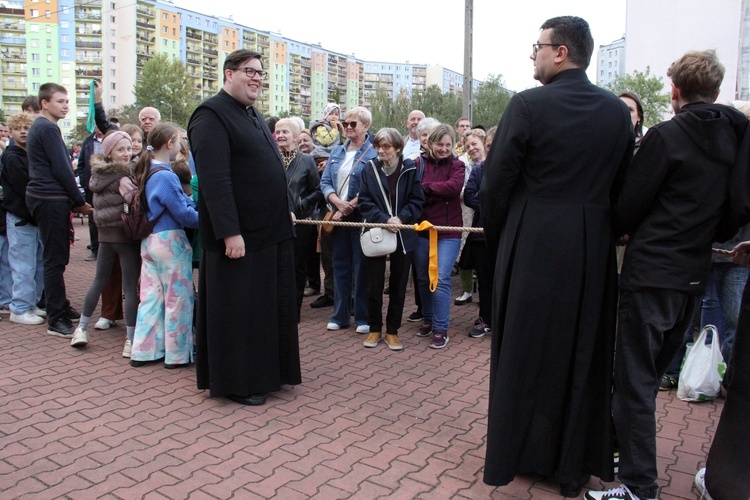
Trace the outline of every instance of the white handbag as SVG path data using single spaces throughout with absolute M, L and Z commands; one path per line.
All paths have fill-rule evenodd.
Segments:
M 360 237 L 360 242 L 363 254 L 368 257 L 381 257 L 395 252 L 397 248 L 397 234 L 386 229 L 380 228 L 371 228 L 367 230 L 363 227 Z M 372 160 L 370 163 L 373 169 L 388 210 L 389 215 L 393 218 L 393 215 L 389 199 L 385 192 L 377 170 Z

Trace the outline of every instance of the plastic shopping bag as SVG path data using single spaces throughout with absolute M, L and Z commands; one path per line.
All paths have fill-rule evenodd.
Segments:
M 688 344 L 688 348 L 679 378 L 677 396 L 681 400 L 694 402 L 714 400 L 720 393 L 721 385 L 726 368 L 726 364 L 721 353 L 718 333 L 715 325 L 706 325 L 701 331 L 694 345 Z M 706 345 L 706 340 L 709 332 L 713 333 L 710 344 Z

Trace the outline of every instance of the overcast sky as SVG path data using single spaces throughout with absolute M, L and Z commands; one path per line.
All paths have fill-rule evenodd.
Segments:
M 354 54 L 357 58 L 369 61 L 405 62 L 421 64 L 440 64 L 454 71 L 463 72 L 464 16 L 464 0 L 435 1 L 381 0 L 366 2 L 323 2 L 311 0 L 267 0 L 248 2 L 232 0 L 173 0 L 178 6 L 199 12 L 234 18 L 235 22 L 260 30 L 277 32 L 283 36 L 304 43 L 320 43 L 326 50 L 346 54 Z M 508 89 L 519 91 L 537 84 L 532 78 L 531 45 L 537 41 L 539 26 L 548 18 L 561 15 L 581 16 L 589 22 L 594 38 L 595 50 L 588 76 L 595 82 L 596 48 L 622 37 L 625 31 L 625 0 L 570 0 L 566 2 L 547 0 L 474 0 L 474 79 L 484 80 L 491 74 L 502 74 Z

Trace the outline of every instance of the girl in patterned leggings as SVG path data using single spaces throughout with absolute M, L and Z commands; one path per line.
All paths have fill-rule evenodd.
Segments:
M 178 178 L 170 166 L 180 149 L 180 140 L 177 129 L 172 124 L 162 123 L 154 127 L 148 135 L 148 146 L 139 159 L 135 172 L 139 186 L 144 186 L 146 196 L 148 221 L 157 221 L 150 235 L 141 242 L 141 291 L 130 365 L 136 367 L 164 359 L 164 368 L 177 368 L 189 365 L 193 358 L 192 314 L 193 308 L 192 265 L 192 250 L 183 228 L 197 228 L 198 218 L 194 203 L 183 191 Z

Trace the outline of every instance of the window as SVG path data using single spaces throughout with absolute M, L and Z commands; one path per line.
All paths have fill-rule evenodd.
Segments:
M 65 20 L 60 22 L 60 25 L 62 29 L 68 29 L 69 27 L 69 21 Z
M 168 42 L 167 41 L 166 39 L 161 40 L 163 41 L 163 46 L 166 47 Z
M 110 2 L 110 8 L 111 10 L 115 10 L 116 9 L 116 5 L 115 2 Z
M 163 28 L 163 33 L 167 34 L 168 32 L 168 28 L 169 27 L 165 26 Z
M 110 32 L 110 36 L 115 37 L 116 35 L 116 31 L 115 29 L 111 29 Z
M 30 15 L 32 18 L 36 18 L 39 17 L 39 10 L 37 9 L 30 9 Z
M 116 104 L 116 98 L 115 96 L 111 96 L 110 99 L 112 104 Z
M 47 19 L 51 19 L 51 12 L 48 10 L 45 11 L 45 16 Z
M 188 15 L 188 21 L 191 22 L 192 22 L 193 18 L 192 20 L 192 15 Z
M 116 61 L 116 56 L 110 56 L 110 61 L 111 63 L 115 63 Z
M 39 32 L 39 25 L 36 23 L 32 23 L 29 28 L 30 30 L 30 32 Z
M 49 54 L 47 56 L 47 62 L 52 62 L 52 56 L 53 55 Z
M 39 62 L 40 60 L 40 55 L 37 53 L 32 53 L 32 61 L 35 62 Z
M 116 45 L 113 41 L 110 45 L 111 45 L 111 49 L 114 50 L 116 49 Z
M 175 36 L 176 36 L 176 28 L 172 28 L 172 35 Z
M 163 20 L 167 21 L 168 19 L 168 15 L 165 11 L 165 13 L 163 13 Z
M 52 29 L 52 26 L 50 25 L 46 25 L 46 31 L 47 33 L 51 33 Z
M 110 16 L 110 21 L 111 23 L 115 23 L 116 21 L 116 17 L 114 16 Z
M 48 48 L 52 48 L 52 41 L 51 39 L 47 39 L 46 42 L 46 47 Z
M 32 83 L 32 90 L 37 91 L 39 91 L 40 85 L 39 83 Z
M 68 63 L 64 63 L 61 65 L 61 69 L 64 71 L 69 71 L 70 69 L 70 64 Z
M 61 42 L 63 43 L 67 43 L 71 40 L 70 39 L 69 35 L 61 35 Z
M 111 88 L 112 90 L 116 90 L 116 83 L 111 83 Z
M 32 39 L 31 42 L 31 47 L 35 47 L 33 48 L 39 47 L 39 40 L 37 39 Z
M 38 68 L 32 68 L 32 76 L 40 76 L 40 69 Z
M 47 76 L 48 78 L 52 78 L 53 74 L 53 72 L 51 68 L 48 68 L 47 71 Z
M 72 82 L 71 81 L 70 77 L 64 77 L 61 79 L 61 83 L 64 85 L 68 85 Z
M 116 71 L 117 70 L 113 69 L 111 71 L 111 76 L 114 77 L 116 76 Z

